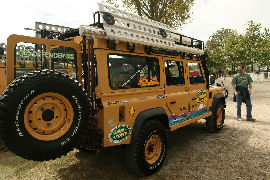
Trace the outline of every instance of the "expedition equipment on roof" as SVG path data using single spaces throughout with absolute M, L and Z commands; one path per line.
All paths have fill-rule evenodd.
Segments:
M 221 131 L 225 116 L 225 101 L 223 88 L 213 85 L 209 86 L 209 79 L 205 60 L 204 45 L 202 41 L 182 35 L 165 25 L 103 4 L 99 4 L 100 11 L 94 14 L 95 22 L 91 25 L 84 25 L 76 29 L 37 22 L 35 30 L 38 37 L 30 37 L 18 35 L 11 35 L 7 41 L 7 46 L 1 45 L 0 63 L 0 90 L 2 94 L 0 100 L 0 134 L 2 139 L 11 151 L 24 158 L 38 161 L 51 160 L 62 156 L 75 148 L 83 150 L 120 145 L 125 145 L 127 163 L 132 172 L 142 175 L 150 175 L 159 170 L 165 159 L 167 151 L 166 131 L 172 131 L 204 118 L 209 132 Z

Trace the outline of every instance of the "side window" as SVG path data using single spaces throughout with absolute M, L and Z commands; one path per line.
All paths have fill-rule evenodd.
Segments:
M 183 63 L 180 61 L 172 61 L 170 60 L 165 62 L 166 74 L 166 83 L 168 86 L 177 85 L 184 85 L 185 83 L 184 76 Z
M 158 59 L 140 56 L 125 55 L 119 54 L 109 54 L 108 57 L 109 82 L 112 89 L 138 88 L 144 87 L 155 86 L 159 86 L 160 78 L 160 70 L 159 63 Z
M 202 73 L 200 66 L 198 63 L 188 63 L 189 71 L 189 76 L 190 84 L 198 84 L 205 83 Z

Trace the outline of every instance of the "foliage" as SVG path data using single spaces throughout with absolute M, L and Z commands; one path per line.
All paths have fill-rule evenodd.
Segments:
M 224 29 L 219 30 L 211 36 L 209 40 L 206 43 L 207 48 L 206 50 L 209 56 L 208 65 L 208 66 L 217 67 L 221 67 L 225 64 L 229 64 L 231 58 L 236 59 L 234 51 L 236 49 L 235 46 L 237 46 L 239 40 L 238 39 L 238 35 L 236 31 L 230 29 L 226 29 L 222 28 Z
M 168 25 L 173 28 L 177 28 L 188 22 L 187 21 L 191 16 L 190 10 L 194 3 L 194 0 L 105 0 L 106 2 L 111 4 L 115 6 L 115 7 L 119 7 L 119 4 L 122 4 L 124 8 L 125 8 L 136 13 L 141 16 L 144 16 L 148 18 Z
M 253 22 L 254 21 L 249 21 L 246 29 L 244 34 L 238 34 L 235 30 L 229 29 L 221 29 L 214 33 L 206 43 L 207 48 L 206 50 L 209 56 L 208 65 L 213 68 L 224 68 L 230 66 L 242 64 L 243 65 L 253 65 L 255 64 L 259 66 L 263 66 L 270 65 L 270 34 L 269 29 L 262 30 L 261 24 Z
M 270 66 L 270 52 L 269 54 L 270 50 L 270 34 L 269 29 L 264 29 L 264 32 L 262 34 L 262 41 L 260 43 L 260 61 L 258 62 L 259 66 Z
M 252 21 L 250 21 L 249 23 L 248 21 L 248 26 L 246 29 L 246 31 L 244 41 L 244 46 L 246 57 L 246 65 L 255 64 L 257 64 L 260 60 L 261 56 L 261 52 L 262 42 L 263 41 L 261 31 L 261 24 L 257 24 Z

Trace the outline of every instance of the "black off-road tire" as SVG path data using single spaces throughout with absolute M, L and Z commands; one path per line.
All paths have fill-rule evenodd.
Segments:
M 152 120 L 145 122 L 136 140 L 133 140 L 131 144 L 129 144 L 126 148 L 126 159 L 129 169 L 134 173 L 140 176 L 147 176 L 152 174 L 158 171 L 162 166 L 166 156 L 167 150 L 167 144 L 166 133 L 165 128 L 162 123 L 156 120 Z M 161 152 L 159 157 L 155 162 L 151 164 L 146 161 L 145 154 L 145 146 L 151 136 L 156 135 L 159 137 L 161 145 Z
M 9 84 L 2 94 L 0 101 L 0 134 L 2 139 L 9 149 L 16 154 L 26 159 L 38 161 L 42 161 L 55 159 L 65 155 L 76 147 L 83 133 L 85 133 L 87 127 L 90 120 L 90 102 L 85 91 L 77 81 L 66 75 L 58 71 L 43 70 L 41 71 L 36 71 L 25 74 L 19 77 Z M 34 98 L 49 92 L 51 92 L 60 95 L 68 100 L 72 108 L 73 114 L 73 118 L 65 133 L 53 140 L 44 140 L 36 138 L 29 133 L 24 122 L 26 108 Z
M 1 138 L 0 139 L 0 151 L 4 150 L 5 148 L 6 150 L 6 147 L 3 142 Z
M 212 115 L 206 119 L 206 125 L 209 132 L 213 133 L 221 131 L 222 127 L 223 128 L 225 117 L 225 110 L 224 103 L 220 102 L 222 101 L 218 101 L 213 103 L 212 111 Z
M 227 98 L 229 93 L 228 89 L 224 88 L 225 94 L 224 93 L 225 100 Z

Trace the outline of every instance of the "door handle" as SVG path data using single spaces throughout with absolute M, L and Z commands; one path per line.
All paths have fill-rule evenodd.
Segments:
M 192 100 L 196 100 L 198 98 L 192 98 Z
M 171 101 L 170 104 L 175 104 L 177 102 L 175 101 Z

